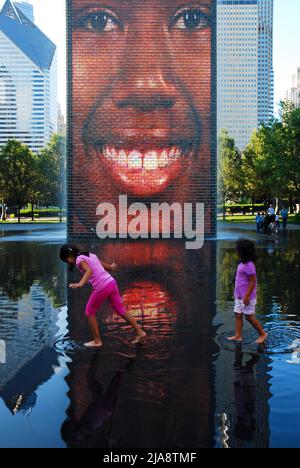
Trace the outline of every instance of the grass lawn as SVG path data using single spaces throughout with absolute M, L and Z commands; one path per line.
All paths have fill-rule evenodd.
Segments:
M 255 226 L 255 216 L 251 215 L 227 215 L 226 217 L 226 221 L 224 222 L 231 223 L 253 223 Z M 295 214 L 289 216 L 289 223 L 292 223 L 292 225 L 295 221 Z M 222 215 L 218 215 L 218 221 L 222 221 L 223 223 L 223 217 Z
M 254 222 L 255 216 L 251 215 L 227 215 L 226 217 L 226 221 L 224 222 L 233 223 L 249 223 Z M 223 217 L 222 215 L 218 215 L 218 221 L 223 221 Z

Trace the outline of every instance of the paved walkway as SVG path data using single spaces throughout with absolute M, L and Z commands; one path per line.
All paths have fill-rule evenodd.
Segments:
M 43 222 L 45 223 L 40 223 L 34 222 L 36 223 L 23 223 L 19 224 L 15 223 L 0 223 L 0 231 L 8 231 L 12 232 L 19 231 L 28 231 L 45 230 L 49 231 L 50 230 L 66 230 L 66 223 L 51 223 Z

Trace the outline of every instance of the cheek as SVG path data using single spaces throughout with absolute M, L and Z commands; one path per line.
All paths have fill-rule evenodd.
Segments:
M 108 40 L 98 40 L 96 35 L 80 33 L 75 32 L 72 37 L 72 63 L 73 61 L 72 71 L 73 105 L 81 109 L 90 109 L 97 99 L 110 84 L 118 69 L 121 53 L 119 52 L 121 44 L 114 39 Z
M 172 62 L 174 71 L 181 82 L 192 98 L 194 106 L 200 111 L 210 113 L 211 101 L 211 87 L 212 71 L 211 54 L 212 50 L 211 45 L 211 31 L 201 33 L 198 38 L 193 35 L 183 35 L 181 32 L 180 37 L 174 39 L 171 46 L 172 56 Z

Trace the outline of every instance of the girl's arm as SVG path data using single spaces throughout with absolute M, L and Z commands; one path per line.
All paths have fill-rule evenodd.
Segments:
M 80 282 L 76 284 L 70 284 L 70 288 L 75 289 L 81 288 L 87 283 L 93 272 L 87 263 L 87 262 L 84 261 L 80 263 L 81 268 L 85 271 L 85 273 Z
M 102 265 L 105 269 L 105 270 L 110 271 L 115 271 L 117 269 L 117 265 L 115 263 L 109 264 L 106 263 L 101 260 L 100 261 Z
M 249 278 L 250 283 L 244 299 L 244 303 L 245 305 L 249 305 L 250 303 L 250 299 L 251 295 L 255 288 L 256 284 L 256 277 L 255 275 L 251 275 Z

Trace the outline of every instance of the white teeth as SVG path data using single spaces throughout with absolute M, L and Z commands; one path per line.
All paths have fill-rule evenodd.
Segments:
M 181 157 L 182 153 L 182 151 L 178 148 L 177 147 L 175 154 L 175 158 L 177 159 Z
M 128 159 L 128 166 L 129 168 L 138 169 L 142 168 L 142 154 L 138 151 L 133 151 L 129 154 Z
M 159 158 L 159 162 L 158 163 L 160 168 L 166 167 L 169 163 L 168 153 L 166 150 L 162 152 Z
M 146 153 L 145 157 L 144 158 L 144 169 L 146 170 L 153 171 L 158 169 L 158 160 L 157 153 L 153 151 Z
M 107 159 L 112 160 L 114 159 L 116 154 L 115 155 L 115 150 L 113 149 L 108 148 L 110 147 L 105 147 L 104 150 L 104 155 Z
M 139 150 L 133 150 L 127 153 L 125 150 L 116 150 L 115 148 L 106 146 L 103 150 L 103 154 L 105 158 L 111 161 L 114 161 L 118 164 L 123 167 L 127 167 L 130 169 L 143 169 L 147 171 L 154 171 L 160 168 L 164 168 L 178 160 L 182 155 L 182 150 L 177 147 L 172 147 L 171 150 L 164 150 L 160 152 L 154 151 L 148 151 L 144 156 Z
M 175 150 L 176 152 L 175 148 L 172 148 L 169 154 L 169 156 L 172 160 L 173 159 L 175 155 Z
M 107 155 L 108 159 L 111 159 L 112 161 L 113 157 L 112 150 L 109 148 L 107 148 Z
M 122 166 L 127 166 L 127 156 L 125 151 L 120 151 L 116 158 L 118 163 Z
M 113 147 L 111 150 L 111 155 L 112 159 L 116 159 L 117 157 L 117 153 L 115 149 Z
M 172 160 L 176 159 L 176 155 L 177 149 L 174 147 L 173 147 L 170 152 L 169 156 L 171 160 Z

